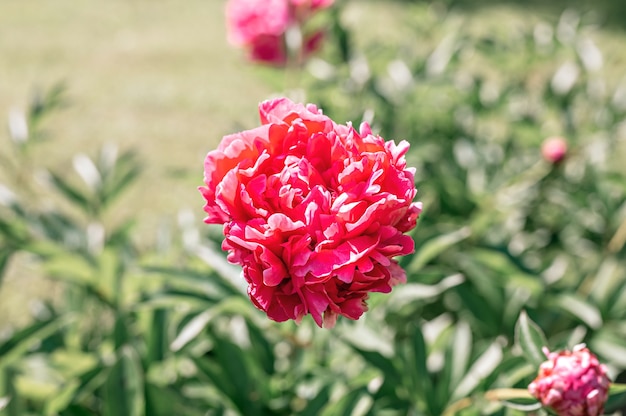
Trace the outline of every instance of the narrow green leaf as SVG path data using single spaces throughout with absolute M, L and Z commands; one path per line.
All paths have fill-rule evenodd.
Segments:
M 115 200 L 126 189 L 133 184 L 142 171 L 141 165 L 133 158 L 124 162 L 130 165 L 124 167 L 118 158 L 118 163 L 113 171 L 115 174 L 113 177 L 105 176 L 105 187 L 101 190 L 100 197 L 103 206 L 106 206 Z
M 473 393 L 480 383 L 494 372 L 502 361 L 503 357 L 502 345 L 496 340 L 476 359 L 455 388 L 451 398 L 458 399 L 468 396 Z
M 262 329 L 257 326 L 251 319 L 246 319 L 246 322 L 251 345 L 255 347 L 249 352 L 256 356 L 257 360 L 261 365 L 266 374 L 274 374 L 275 358 L 273 345 L 270 342 Z
M 89 200 L 85 195 L 77 189 L 71 185 L 59 175 L 55 173 L 50 172 L 50 177 L 52 184 L 67 200 L 77 205 L 84 210 L 88 210 L 90 205 Z
M 603 325 L 603 320 L 600 312 L 596 306 L 584 300 L 578 296 L 570 293 L 562 293 L 556 299 L 556 304 L 563 309 L 579 319 L 588 326 L 593 329 L 598 329 Z
M 164 308 L 157 308 L 152 313 L 150 329 L 146 331 L 147 345 L 147 360 L 148 364 L 157 361 L 162 361 L 165 357 L 168 346 L 168 336 L 167 326 L 169 311 Z
M 450 386 L 451 387 L 457 386 L 460 382 L 466 371 L 469 365 L 472 348 L 472 334 L 470 326 L 465 322 L 462 321 L 457 324 L 453 339 L 451 346 L 452 350 L 452 359 L 450 363 L 446 363 L 446 365 L 451 367 Z M 450 388 L 448 392 L 452 392 Z
M 611 414 L 623 408 L 626 403 L 626 384 L 611 384 L 609 391 L 609 396 L 605 405 L 605 414 Z
M 199 371 L 199 378 L 206 383 L 207 381 L 214 386 L 221 395 L 221 402 L 228 403 L 228 407 L 236 407 L 232 401 L 232 397 L 236 396 L 235 388 L 232 384 L 224 369 L 217 363 L 204 357 L 194 357 L 193 360 Z
M 4 274 L 5 271 L 10 259 L 14 252 L 12 249 L 4 247 L 6 248 L 0 248 L 0 284 L 1 286 L 3 280 Z
M 490 304 L 485 302 L 485 298 L 476 293 L 475 288 L 469 283 L 464 283 L 455 288 L 455 292 L 461 300 L 464 308 L 471 312 L 472 325 L 480 328 L 487 333 L 492 333 L 494 329 L 499 327 L 500 323 L 499 321 L 502 317 L 498 315 L 498 313 L 492 309 Z
M 439 408 L 436 397 L 433 393 L 433 384 L 427 366 L 428 351 L 421 327 L 418 325 L 413 325 L 410 334 L 410 339 L 408 340 L 410 355 L 406 357 L 407 363 L 406 369 L 404 373 L 408 375 L 412 385 L 412 390 L 409 396 L 414 405 L 418 398 L 425 402 L 429 410 L 433 413 Z M 393 379 L 389 381 L 393 382 Z
M 465 279 L 463 275 L 459 274 L 454 274 L 443 279 L 435 285 L 429 285 L 417 283 L 409 283 L 401 285 L 395 288 L 388 298 L 388 302 L 389 307 L 396 309 L 416 301 L 434 298 L 440 295 L 449 289 L 459 285 L 464 282 Z
M 336 402 L 332 402 L 327 405 L 320 414 L 320 416 L 350 416 L 353 414 L 352 412 L 362 395 L 367 393 L 364 388 L 357 388 L 348 393 L 344 395 Z
M 531 412 L 536 411 L 542 408 L 542 404 L 532 399 L 520 399 L 515 401 L 509 400 L 505 400 L 501 402 L 504 406 L 512 409 L 521 411 L 526 412 Z
M 117 416 L 121 415 L 136 416 L 141 416 L 145 415 L 145 396 L 142 366 L 138 355 L 130 345 L 125 345 L 117 352 L 119 353 L 118 360 L 112 368 L 104 386 L 104 390 L 105 394 L 103 402 L 103 414 L 107 416 Z
M 90 400 L 95 391 L 101 387 L 106 382 L 109 372 L 107 367 L 103 364 L 100 364 L 82 374 L 78 377 L 80 384 L 80 386 L 76 392 L 74 399 L 74 402 L 82 402 L 86 400 Z
M 243 294 L 247 293 L 247 283 L 241 276 L 241 272 L 240 268 L 234 266 L 228 262 L 222 253 L 216 251 L 215 249 L 208 245 L 205 245 L 196 247 L 196 255 L 208 265 L 222 278 L 224 282 L 230 284 L 232 287 L 237 289 Z
M 194 287 L 199 288 L 199 294 L 205 292 L 208 294 L 219 294 L 219 296 L 225 298 L 232 295 L 247 296 L 239 287 L 235 287 L 229 282 L 222 279 L 212 279 L 210 274 L 205 271 L 198 271 L 182 268 L 155 266 L 146 266 L 142 269 L 148 273 L 161 275 L 165 278 L 167 283 L 172 286 L 177 286 Z
M 543 348 L 548 346 L 545 336 L 537 324 L 528 317 L 526 311 L 522 311 L 517 322 L 515 329 L 515 343 L 521 348 L 524 355 L 528 361 L 537 367 L 546 360 L 546 357 L 542 350 Z
M 44 410 L 44 414 L 50 416 L 54 416 L 58 414 L 67 408 L 74 397 L 76 392 L 80 386 L 80 382 L 77 380 L 71 380 L 57 393 L 51 399 L 46 402 Z
M 63 317 L 54 317 L 49 320 L 36 322 L 16 333 L 11 337 L 0 345 L 0 369 L 18 357 L 26 352 L 35 344 L 50 336 L 60 329 L 65 325 L 73 320 L 70 316 Z
M 239 346 L 228 340 L 218 336 L 213 337 L 215 355 L 218 362 L 223 368 L 235 389 L 235 395 L 231 397 L 243 415 L 259 414 L 262 396 L 262 385 L 254 380 L 253 375 L 255 374 L 254 363 L 247 354 L 245 354 Z
M 178 335 L 170 345 L 170 349 L 175 352 L 181 350 L 186 345 L 200 334 L 206 327 L 215 314 L 212 310 L 206 310 L 195 317 L 185 325 Z
M 589 343 L 590 349 L 623 368 L 626 367 L 626 339 L 614 333 L 607 328 L 596 333 Z
M 127 396 L 128 406 L 128 416 L 145 416 L 145 399 L 143 371 L 140 356 L 129 344 L 122 348 L 122 354 L 121 358 L 123 362 L 124 374 L 125 392 Z
M 315 416 L 319 415 L 322 408 L 327 405 L 330 399 L 330 392 L 332 385 L 330 384 L 326 384 L 321 388 L 316 397 L 309 401 L 304 409 L 298 413 L 301 416 Z
M 408 274 L 412 274 L 417 272 L 435 257 L 449 248 L 471 236 L 471 231 L 469 227 L 464 227 L 453 232 L 435 237 L 423 244 L 416 253 L 406 268 Z

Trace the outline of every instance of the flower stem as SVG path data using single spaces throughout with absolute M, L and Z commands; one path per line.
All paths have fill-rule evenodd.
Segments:
M 498 401 L 524 398 L 533 398 L 526 389 L 504 388 L 500 388 L 487 391 L 482 395 L 482 398 L 488 401 Z M 460 411 L 472 405 L 474 398 L 468 397 L 459 400 L 453 403 L 443 412 L 442 416 L 454 416 Z

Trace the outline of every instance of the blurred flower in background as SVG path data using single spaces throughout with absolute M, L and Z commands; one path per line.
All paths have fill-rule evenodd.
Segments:
M 607 399 L 610 382 L 605 365 L 600 364 L 596 356 L 582 343 L 574 347 L 572 351 L 550 352 L 544 348 L 544 352 L 549 359 L 540 366 L 538 377 L 529 386 L 530 393 L 538 399 L 544 406 L 549 407 L 560 416 L 597 416 L 603 414 L 604 406 Z
M 565 157 L 567 153 L 568 147 L 567 142 L 564 138 L 560 137 L 550 137 L 545 140 L 542 145 L 541 148 L 542 155 L 545 160 L 551 163 L 558 163 L 562 161 Z
M 263 102 L 259 108 L 263 126 L 224 137 L 218 149 L 209 153 L 205 161 L 205 185 L 199 189 L 206 200 L 207 223 L 224 224 L 224 249 L 229 251 L 228 261 L 242 265 L 251 301 L 272 319 L 278 321 L 301 320 L 304 315 L 311 314 L 318 326 L 333 327 L 339 314 L 357 320 L 367 308 L 366 301 L 370 292 L 389 292 L 394 284 L 406 281 L 406 273 L 393 258 L 413 253 L 414 241 L 404 233 L 415 227 L 422 205 L 412 202 L 417 192 L 414 183 L 414 169 L 406 166 L 405 155 L 409 148 L 408 142 L 402 141 L 398 145 L 373 134 L 365 122 L 358 133 L 350 124 L 338 126 L 313 105 L 296 104 L 285 98 Z
M 277 66 L 282 66 L 290 62 L 299 63 L 309 55 L 319 49 L 324 31 L 318 30 L 306 34 L 303 29 L 307 21 L 319 10 L 331 6 L 334 0 L 230 0 L 226 7 L 226 18 L 229 40 L 232 44 L 246 49 L 250 60 Z

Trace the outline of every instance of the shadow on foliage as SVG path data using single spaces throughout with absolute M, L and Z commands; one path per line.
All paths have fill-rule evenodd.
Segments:
M 595 12 L 597 22 L 610 28 L 626 29 L 626 2 L 611 0 L 557 0 L 549 2 L 538 0 L 527 0 L 523 1 L 517 0 L 443 0 L 442 2 L 451 8 L 457 8 L 474 11 L 479 11 L 483 8 L 498 5 L 513 5 L 531 11 L 549 14 L 553 14 L 557 16 L 565 9 L 574 9 L 578 11 L 582 14 L 589 12 Z

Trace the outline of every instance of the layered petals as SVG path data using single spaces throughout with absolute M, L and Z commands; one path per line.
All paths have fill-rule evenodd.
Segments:
M 225 224 L 223 248 L 229 252 L 228 260 L 241 265 L 253 303 L 275 321 L 300 320 L 309 313 L 319 326 L 333 326 L 339 314 L 357 320 L 367 308 L 366 301 L 370 292 L 389 292 L 394 284 L 405 281 L 405 273 L 393 258 L 413 253 L 414 241 L 404 233 L 414 228 L 422 206 L 415 202 L 414 170 L 406 167 L 405 155 L 409 143 L 395 144 L 373 135 L 366 124 L 358 133 L 349 125 L 337 125 L 313 105 L 296 104 L 284 98 L 260 103 L 261 127 L 225 137 L 217 149 L 208 154 L 205 161 L 204 186 L 200 190 L 205 200 L 206 223 Z
M 546 349 L 543 350 L 549 360 L 541 364 L 537 378 L 529 386 L 529 392 L 545 406 L 550 408 L 560 416 L 598 416 L 603 414 L 604 405 L 608 397 L 608 392 L 610 384 L 606 367 L 598 361 L 597 357 L 588 350 L 584 344 L 578 344 L 572 351 L 551 352 Z

